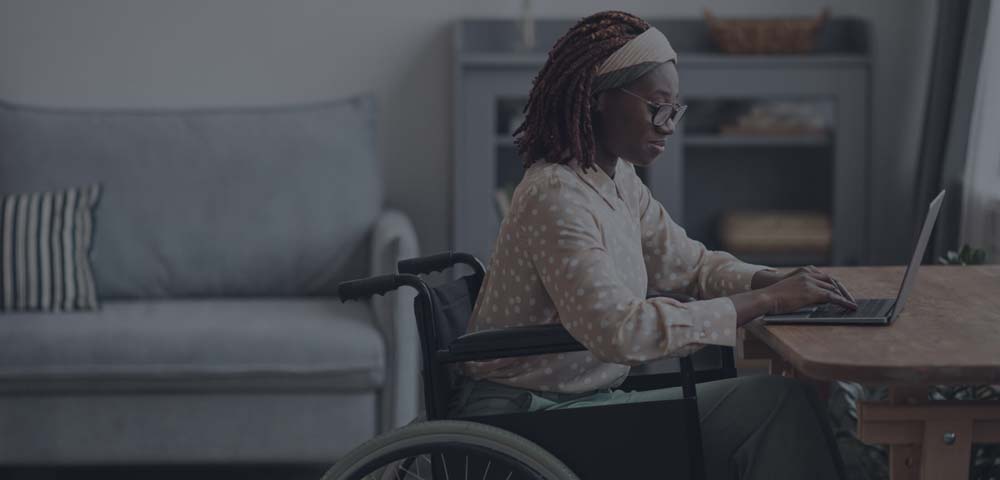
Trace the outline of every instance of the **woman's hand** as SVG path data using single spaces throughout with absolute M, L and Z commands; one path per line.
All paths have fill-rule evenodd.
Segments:
M 755 272 L 751 281 L 751 289 L 755 290 L 764 288 L 774 284 L 784 279 L 792 273 L 783 274 L 776 271 L 766 270 L 760 270 Z
M 768 270 L 760 270 L 755 273 L 751 282 L 751 289 L 753 290 L 765 288 L 794 275 L 805 272 L 818 274 L 825 277 L 831 283 L 835 283 L 832 278 L 822 272 L 813 265 L 804 267 L 800 267 L 788 272 L 784 273 Z
M 765 296 L 769 305 L 768 314 L 779 314 L 793 312 L 804 307 L 824 303 L 834 303 L 850 310 L 856 310 L 857 306 L 854 302 L 844 297 L 836 285 L 833 278 L 812 266 L 799 268 L 787 274 L 780 280 L 773 284 L 762 289 L 760 293 Z

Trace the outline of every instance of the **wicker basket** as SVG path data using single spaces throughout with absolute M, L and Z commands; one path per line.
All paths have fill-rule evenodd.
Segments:
M 765 19 L 721 20 L 717 18 L 706 8 L 705 19 L 713 38 L 721 50 L 727 53 L 741 54 L 805 53 L 814 50 L 818 33 L 830 16 L 830 8 L 824 8 L 818 17 L 806 19 Z

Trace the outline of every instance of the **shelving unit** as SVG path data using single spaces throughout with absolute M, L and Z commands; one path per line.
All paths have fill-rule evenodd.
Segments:
M 689 134 L 685 139 L 685 147 L 770 147 L 793 146 L 818 147 L 829 147 L 832 143 L 832 139 L 827 135 L 815 134 L 771 136 L 749 135 L 727 135 L 705 134 Z
M 726 55 L 717 52 L 701 19 L 654 20 L 650 23 L 666 33 L 680 56 L 681 100 L 689 105 L 687 114 L 670 139 L 666 151 L 651 167 L 637 170 L 656 197 L 690 236 L 717 250 L 723 247 L 717 223 L 723 213 L 741 210 L 805 210 L 827 214 L 832 224 L 831 249 L 824 253 L 734 253 L 743 260 L 777 266 L 864 264 L 868 241 L 869 101 L 870 68 L 868 27 L 856 18 L 837 18 L 830 21 L 822 33 L 817 51 L 809 55 Z M 521 179 L 522 169 L 510 131 L 516 126 L 533 78 L 545 62 L 547 49 L 574 23 L 569 20 L 540 20 L 535 27 L 537 46 L 531 50 L 520 47 L 516 22 L 499 20 L 464 20 L 457 23 L 454 33 L 454 107 L 453 248 L 488 258 L 499 226 L 494 192 L 499 188 L 510 188 Z M 819 130 L 771 135 L 729 133 L 723 126 L 744 110 L 762 102 L 797 103 L 824 113 L 826 123 Z

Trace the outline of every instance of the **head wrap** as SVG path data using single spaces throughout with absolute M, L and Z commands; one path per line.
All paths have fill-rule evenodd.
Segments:
M 591 87 L 591 93 L 596 94 L 601 91 L 619 87 L 639 78 L 660 65 L 669 61 L 677 62 L 677 55 L 664 35 L 657 28 L 651 27 L 628 42 L 609 56 L 598 68 Z

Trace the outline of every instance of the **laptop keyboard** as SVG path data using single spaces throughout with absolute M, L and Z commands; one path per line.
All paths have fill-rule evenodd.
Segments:
M 862 299 L 857 301 L 858 308 L 853 312 L 837 304 L 829 303 L 818 306 L 809 317 L 827 316 L 842 317 L 870 317 L 879 316 L 887 300 L 879 299 Z

